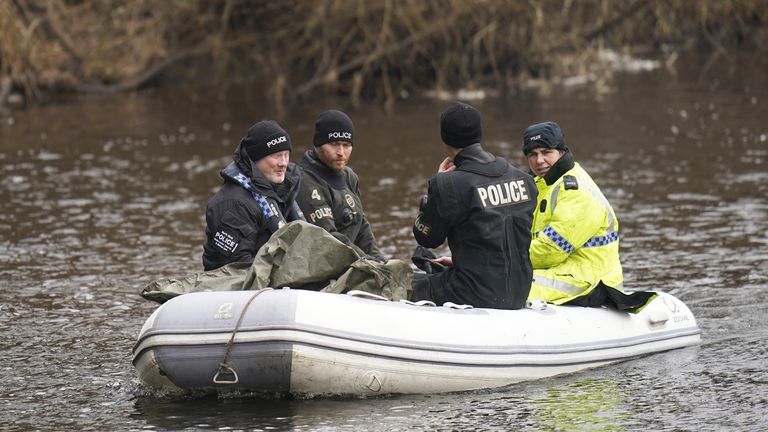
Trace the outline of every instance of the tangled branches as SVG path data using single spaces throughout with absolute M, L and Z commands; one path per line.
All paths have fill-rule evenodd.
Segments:
M 744 43 L 755 30 L 764 28 L 768 15 L 760 0 L 728 0 L 713 2 L 666 1 L 558 0 L 531 1 L 521 0 L 214 0 L 153 1 L 149 0 L 7 0 L 0 2 L 0 95 L 7 94 L 11 86 L 24 92 L 29 99 L 38 100 L 46 91 L 107 92 L 137 89 L 163 77 L 181 75 L 179 64 L 224 83 L 237 77 L 265 79 L 278 106 L 291 99 L 326 92 L 348 95 L 353 103 L 375 98 L 390 106 L 400 95 L 435 90 L 486 88 L 504 90 L 531 78 L 551 79 L 581 72 L 594 62 L 597 47 L 602 44 L 618 49 L 635 45 L 684 44 L 701 39 L 720 50 L 732 42 Z

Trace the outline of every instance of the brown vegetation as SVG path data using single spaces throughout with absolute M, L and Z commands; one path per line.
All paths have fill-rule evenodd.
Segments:
M 148 85 L 165 76 L 178 79 L 184 65 L 223 83 L 241 76 L 265 81 L 279 107 L 289 99 L 327 91 L 348 95 L 355 104 L 364 99 L 377 99 L 391 105 L 400 94 L 463 88 L 509 89 L 531 78 L 550 79 L 583 72 L 592 66 L 599 45 L 619 50 L 637 46 L 681 48 L 701 43 L 722 53 L 737 45 L 754 44 L 756 50 L 768 19 L 768 10 L 762 0 L 691 1 L 687 0 L 474 0 L 166 0 L 1 0 L 0 13 L 0 106 L 13 87 L 34 101 L 50 91 L 102 92 L 125 91 Z

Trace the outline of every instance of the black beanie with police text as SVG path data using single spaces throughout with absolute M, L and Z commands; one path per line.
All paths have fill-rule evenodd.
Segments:
M 550 121 L 531 125 L 526 128 L 523 134 L 523 141 L 522 149 L 525 156 L 535 148 L 541 148 L 541 147 L 568 151 L 564 136 L 560 127 L 557 123 Z
M 241 139 L 241 145 L 245 150 L 252 161 L 256 161 L 268 155 L 285 150 L 291 151 L 291 141 L 287 132 L 276 122 L 272 120 L 263 120 L 256 123 L 248 130 L 246 135 Z
M 481 114 L 477 109 L 465 103 L 457 102 L 448 107 L 441 115 L 440 120 L 440 124 L 441 138 L 444 143 L 455 148 L 464 148 L 470 145 L 481 142 L 482 138 Z
M 314 146 L 319 146 L 330 142 L 343 141 L 353 144 L 354 129 L 352 121 L 345 113 L 337 110 L 328 110 L 321 113 L 318 117 L 315 123 L 315 129 L 313 142 Z

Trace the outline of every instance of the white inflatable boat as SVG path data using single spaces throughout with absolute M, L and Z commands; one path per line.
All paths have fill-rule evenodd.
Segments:
M 680 300 L 663 292 L 637 315 L 613 310 L 540 304 L 516 311 L 416 305 L 368 298 L 363 295 L 340 295 L 301 290 L 283 289 L 277 290 L 192 293 L 178 296 L 163 304 L 148 318 L 133 349 L 133 361 L 142 382 L 161 391 L 251 392 L 273 395 L 363 395 L 452 392 L 503 386 L 518 382 L 574 372 L 638 356 L 700 344 L 700 331 L 690 310 Z

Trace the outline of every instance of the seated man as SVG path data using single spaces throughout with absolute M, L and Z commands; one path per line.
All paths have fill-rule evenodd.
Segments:
M 302 175 L 302 180 L 297 202 L 309 222 L 323 228 L 345 244 L 359 248 L 363 254 L 380 262 L 386 261 L 379 250 L 362 206 L 358 184 L 358 175 L 347 165 L 353 149 L 354 131 L 352 120 L 344 113 L 336 110 L 329 110 L 320 114 L 316 121 L 313 143 L 314 149 L 307 150 L 299 165 Z
M 532 270 L 528 254 L 531 238 L 531 227 L 537 195 L 532 177 L 510 165 L 506 160 L 486 152 L 481 146 L 482 132 L 480 113 L 470 105 L 456 102 L 443 112 L 440 119 L 441 137 L 449 156 L 440 164 L 437 175 L 429 180 L 428 194 L 413 228 L 413 233 L 419 245 L 429 248 L 438 247 L 447 239 L 452 255 L 451 259 L 444 257 L 435 261 L 449 266 L 446 271 L 414 275 L 412 301 L 431 300 L 439 304 L 450 302 L 486 308 L 517 309 L 525 306 L 531 284 Z
M 538 198 L 532 231 L 533 235 L 530 250 L 530 257 L 534 270 L 533 282 L 529 299 L 539 299 L 556 304 L 577 304 L 587 306 L 599 306 L 605 303 L 606 297 L 613 298 L 613 302 L 618 304 L 629 303 L 634 307 L 644 303 L 647 297 L 637 303 L 630 301 L 622 294 L 623 276 L 619 255 L 619 224 L 613 209 L 597 185 L 585 170 L 576 162 L 564 139 L 560 126 L 554 122 L 546 122 L 531 125 L 524 131 L 522 148 L 534 177 L 538 191 Z
M 208 203 L 206 214 L 206 237 L 202 259 L 205 271 L 212 270 L 233 262 L 252 262 L 257 252 L 277 229 L 288 221 L 304 219 L 295 200 L 300 184 L 300 174 L 296 166 L 289 162 L 291 143 L 289 135 L 274 121 L 258 121 L 251 127 L 236 149 L 231 163 L 220 172 L 225 182 Z

